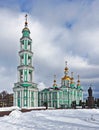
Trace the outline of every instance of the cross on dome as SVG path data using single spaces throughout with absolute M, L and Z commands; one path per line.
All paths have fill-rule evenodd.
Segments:
M 68 72 L 67 61 L 65 61 L 65 67 L 64 71 L 65 75 L 68 75 Z
M 28 15 L 26 13 L 25 18 L 25 27 L 27 27 L 28 22 L 27 21 L 27 17 Z
M 57 86 L 56 81 L 56 75 L 54 75 L 54 82 L 53 86 Z

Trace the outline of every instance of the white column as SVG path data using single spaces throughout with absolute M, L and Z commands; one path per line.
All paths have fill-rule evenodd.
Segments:
M 38 92 L 36 90 L 36 96 L 37 108 L 38 106 Z
M 53 102 L 52 97 L 52 91 L 51 93 L 51 107 L 53 107 L 53 103 L 52 100 Z
M 27 102 L 29 108 L 29 91 L 30 90 L 27 90 L 28 92 L 27 91 L 28 95 L 27 97 L 28 97 L 27 101 L 28 103 Z
M 59 92 L 57 92 L 57 106 L 59 109 Z
M 29 88 L 28 90 L 28 108 L 29 106 Z
M 20 108 L 22 104 L 21 97 L 21 88 L 19 92 L 20 94 Z
M 30 107 L 32 107 L 31 104 L 31 100 L 32 102 L 31 97 L 31 89 L 30 91 Z
M 17 73 L 17 77 L 19 83 L 20 81 L 20 73 L 18 69 Z
M 30 92 L 30 88 L 29 90 L 29 107 L 31 107 L 31 103 L 30 105 L 31 101 Z
M 23 88 L 21 91 L 21 105 L 23 108 Z

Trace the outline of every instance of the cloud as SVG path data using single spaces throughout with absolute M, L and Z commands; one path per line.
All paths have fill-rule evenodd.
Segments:
M 77 2 L 70 1 L 56 2 L 58 1 L 51 2 L 53 1 L 46 1 L 40 2 L 42 1 L 37 1 L 33 2 L 33 9 L 31 3 L 31 9 L 29 10 L 28 25 L 30 29 L 31 33 L 31 37 L 33 41 L 33 46 L 32 44 L 34 54 L 33 57 L 33 64 L 35 68 L 33 81 L 38 83 L 42 86 L 51 87 L 53 83 L 53 75 L 56 74 L 57 76 L 57 83 L 60 87 L 61 78 L 64 74 L 65 61 L 68 61 L 69 75 L 73 70 L 76 83 L 77 79 L 77 75 L 80 74 L 81 82 L 85 90 L 89 84 L 92 83 L 98 88 L 99 80 L 99 59 L 98 61 L 99 53 L 99 49 L 98 45 L 99 41 L 98 34 L 99 36 L 99 19 L 98 15 L 99 9 L 98 7 L 99 1 L 93 1 L 89 2 L 89 0 L 83 0 L 82 2 L 76 1 Z M 17 67 L 19 64 L 19 58 L 18 53 L 20 45 L 19 39 L 22 35 L 21 32 L 24 26 L 24 19 L 25 11 L 24 13 L 21 11 L 26 9 L 22 7 L 22 3 L 17 3 L 17 7 L 13 12 L 13 8 L 9 9 L 10 8 L 0 8 L 0 26 L 1 24 L 0 39 L 1 43 L 0 44 L 0 70 L 2 70 L 1 77 L 0 83 L 2 83 L 5 89 L 15 82 L 17 82 L 17 77 L 16 79 L 17 71 Z M 29 3 L 26 8 L 28 11 Z
M 38 85 L 38 88 L 40 91 L 46 88 L 46 85 L 42 82 L 41 81 Z

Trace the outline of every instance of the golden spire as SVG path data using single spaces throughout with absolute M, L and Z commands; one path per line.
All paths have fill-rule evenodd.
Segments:
M 57 86 L 56 81 L 56 75 L 54 75 L 54 82 L 53 86 L 56 87 Z
M 64 72 L 65 76 L 61 79 L 64 80 L 71 80 L 71 79 L 68 75 L 68 70 L 69 70 L 67 66 L 67 61 L 65 61 L 65 67 Z
M 80 86 L 80 78 L 79 80 L 80 76 L 78 75 L 77 87 L 78 86 Z
M 71 72 L 71 84 L 75 82 L 72 80 L 74 80 L 73 76 L 73 72 Z
M 27 21 L 27 17 L 28 15 L 26 13 L 25 18 L 25 27 L 27 27 L 28 22 Z

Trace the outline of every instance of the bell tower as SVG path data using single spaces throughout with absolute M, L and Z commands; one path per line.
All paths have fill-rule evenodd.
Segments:
M 26 14 L 25 17 L 25 26 L 22 31 L 22 37 L 20 39 L 20 44 L 19 59 L 20 59 L 19 62 L 19 66 L 17 68 L 18 75 L 18 79 L 17 83 L 14 84 L 14 89 L 13 87 L 14 95 L 14 105 L 22 108 L 23 107 L 28 107 L 26 108 L 33 107 L 37 107 L 38 105 L 38 91 L 37 84 L 35 83 L 33 83 L 33 74 L 34 68 L 32 62 L 33 55 L 32 48 L 32 39 L 30 37 L 30 31 L 28 27 L 27 16 Z
M 20 49 L 19 53 L 20 61 L 20 65 L 18 67 L 18 73 L 19 81 L 17 82 L 23 82 L 22 84 L 26 86 L 28 86 L 30 82 L 31 83 L 33 79 L 33 72 L 34 68 L 32 64 L 33 53 L 32 50 L 32 39 L 30 37 L 30 30 L 28 29 L 27 16 L 26 14 L 25 28 L 22 30 L 22 38 L 20 40 Z

